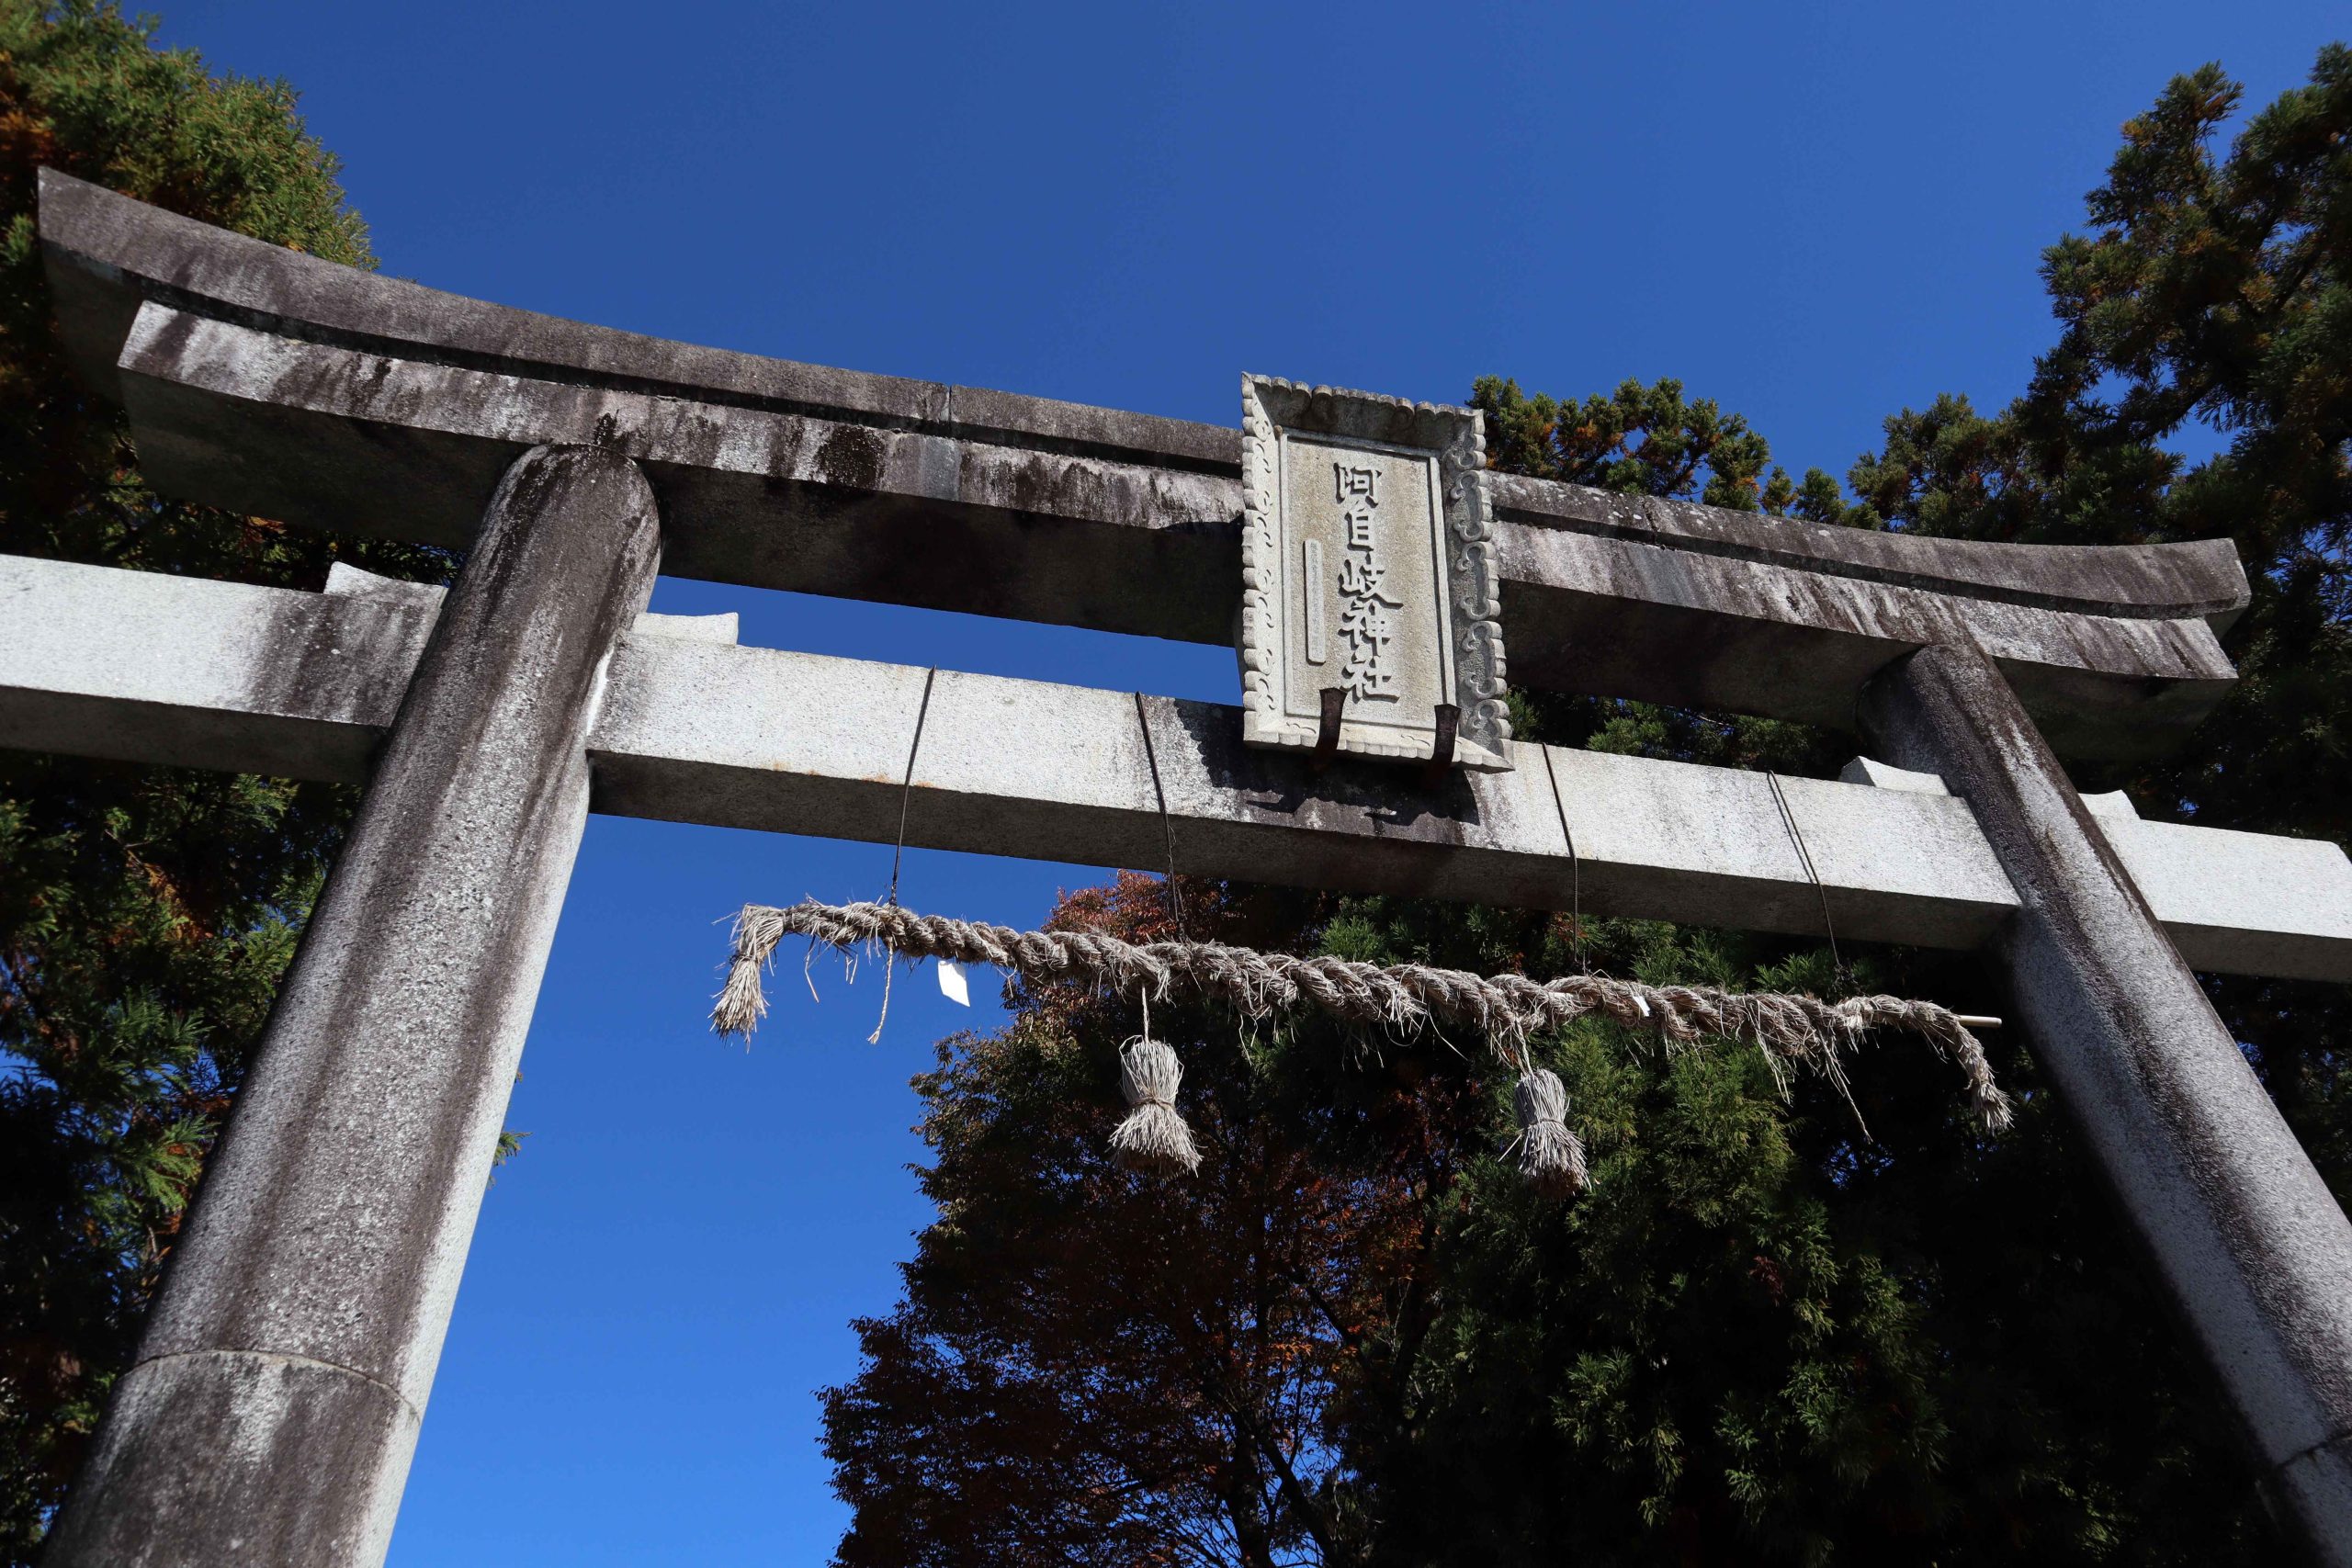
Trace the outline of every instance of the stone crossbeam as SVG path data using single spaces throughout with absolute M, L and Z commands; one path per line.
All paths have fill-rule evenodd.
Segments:
M 599 446 L 639 462 L 662 507 L 666 571 L 705 579 L 1227 644 L 1239 567 L 1238 431 L 967 388 L 836 370 L 656 340 L 509 310 L 335 265 L 236 236 L 43 170 L 40 228 L 59 315 L 84 376 L 128 408 L 145 475 L 165 492 L 298 523 L 463 547 L 499 474 L 535 443 Z M 1872 676 L 1921 646 L 1964 643 L 1986 649 L 2057 750 L 2081 758 L 2158 755 L 2210 711 L 2233 676 L 2215 636 L 2245 604 L 2245 582 L 2227 540 L 2112 549 L 2028 547 L 1863 533 L 1497 474 L 1494 488 L 1511 681 L 1521 685 L 1649 699 L 1851 728 L 1856 696 Z
M 1091 688 L 941 671 L 931 698 L 907 818 L 909 842 L 942 849 L 1158 869 L 1168 855 L 1158 800 L 1164 788 L 1181 869 L 1252 880 L 1566 909 L 1578 892 L 1587 911 L 1804 934 L 1821 931 L 1820 903 L 1768 777 L 1758 773 L 1524 744 L 1510 773 L 1457 775 L 1433 794 L 1380 765 L 1340 763 L 1317 778 L 1297 759 L 1241 748 L 1235 708 L 1150 698 Z M 0 556 L 0 742 L 17 748 L 347 782 L 362 782 L 434 622 L 439 592 L 340 570 L 328 593 L 310 593 Z M 594 809 L 621 815 L 878 841 L 893 838 L 924 669 L 732 645 L 695 622 L 649 615 L 619 649 L 593 738 Z M 2098 824 L 2191 965 L 2208 971 L 2352 981 L 2352 865 L 2334 844 L 2101 816 Z M 1962 950 L 1984 943 L 2018 902 L 1963 800 L 1914 790 L 1790 778 L 1781 793 L 1822 878 L 1840 936 Z

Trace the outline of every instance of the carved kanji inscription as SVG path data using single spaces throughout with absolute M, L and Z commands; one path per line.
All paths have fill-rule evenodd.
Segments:
M 1338 750 L 1384 757 L 1429 758 L 1439 749 L 1439 711 L 1450 704 L 1459 716 L 1453 756 L 1470 767 L 1509 766 L 1500 638 L 1494 618 L 1492 555 L 1478 416 L 1475 412 L 1255 378 L 1245 380 L 1245 739 L 1259 745 L 1314 746 L 1326 690 L 1344 694 Z

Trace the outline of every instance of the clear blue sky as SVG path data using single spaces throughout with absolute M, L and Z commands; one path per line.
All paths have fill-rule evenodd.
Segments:
M 2318 44 L 2352 28 L 2338 3 L 1391 6 L 438 4 L 382 6 L 158 0 L 168 41 L 199 47 L 218 69 L 292 80 L 393 273 L 486 299 L 730 348 L 1234 423 L 1242 369 L 1456 401 L 1483 372 L 1574 395 L 1667 374 L 1749 416 L 1787 467 L 1844 469 L 1890 411 L 1952 389 L 1994 405 L 2016 392 L 2050 334 L 2036 254 L 2079 217 L 2127 119 L 2175 73 L 2218 57 L 2263 101 L 2304 77 Z M 727 913 L 744 900 L 877 896 L 890 860 L 884 848 L 597 818 L 582 852 L 510 1118 L 534 1136 L 489 1194 L 391 1554 L 394 1565 L 821 1562 L 844 1523 L 818 1447 L 816 1389 L 854 1373 L 852 1316 L 888 1312 L 924 1210 L 912 1186 L 911 1075 L 942 1032 L 1001 1016 L 945 1004 L 928 973 L 900 976 L 884 1043 L 867 1047 L 879 986 L 820 971 L 820 1005 L 788 973 L 769 1026 L 748 1055 L 704 1033 Z M 657 609 L 741 609 L 751 642 L 1233 700 L 1233 660 L 1216 650 L 665 581 Z M 1102 869 L 910 852 L 901 893 L 915 907 L 1028 925 Z

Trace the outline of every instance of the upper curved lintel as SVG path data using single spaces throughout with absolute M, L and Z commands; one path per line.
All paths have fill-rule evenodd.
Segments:
M 59 291 L 78 369 L 104 387 L 140 301 L 149 299 L 298 336 L 415 360 L 732 405 L 769 408 L 825 417 L 1210 471 L 1238 471 L 1238 430 L 1017 394 L 818 366 L 671 341 L 484 302 L 312 257 L 172 213 L 49 168 L 40 170 L 40 232 Z
M 283 333 L 433 363 L 730 405 L 755 407 L 1204 473 L 1238 475 L 1238 430 L 1017 394 L 833 368 L 663 340 L 499 306 L 320 260 L 175 215 L 48 168 L 40 173 L 40 227 L 70 349 L 93 385 L 111 387 L 116 358 L 141 301 L 150 299 Z M 1612 534 L 1675 549 L 2073 613 L 2137 619 L 2204 619 L 2222 626 L 2247 603 L 2247 581 L 2228 539 L 2132 547 L 2018 545 L 1838 528 L 1696 504 L 1633 499 L 1581 486 L 1498 474 L 1497 512 L 1526 525 Z
M 1497 513 L 1525 525 L 1627 538 L 1670 548 L 1947 593 L 2079 614 L 2133 619 L 2204 619 L 2223 629 L 2248 603 L 2248 586 L 2233 542 L 2222 538 L 2124 547 L 2015 544 L 1851 528 L 1687 502 L 1618 494 L 1589 488 L 1498 474 L 1495 483 Z

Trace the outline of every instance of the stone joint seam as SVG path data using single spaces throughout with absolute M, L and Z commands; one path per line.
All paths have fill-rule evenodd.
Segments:
M 413 1420 L 421 1424 L 424 1410 L 396 1387 L 373 1375 L 349 1366 L 296 1353 L 245 1348 L 214 1348 L 172 1352 L 140 1359 L 131 1369 L 132 1372 L 166 1362 L 209 1359 L 227 1359 L 316 1368 L 345 1375 L 374 1386 L 388 1395 Z
M 2324 1450 L 2352 1441 L 2352 1427 L 2347 1427 L 2272 1464 L 2270 1470 L 2272 1474 L 2282 1474 L 2296 1465 Z

